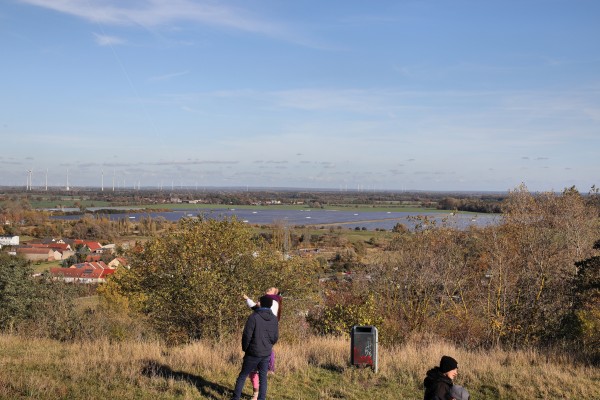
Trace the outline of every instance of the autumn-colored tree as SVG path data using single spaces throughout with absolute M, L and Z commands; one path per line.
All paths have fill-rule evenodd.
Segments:
M 590 254 L 591 244 L 598 233 L 597 218 L 593 209 L 574 188 L 566 189 L 562 194 L 550 193 L 533 194 L 523 185 L 511 192 L 505 206 L 502 223 L 485 231 L 486 250 L 479 254 L 478 263 L 486 271 L 480 304 L 485 305 L 484 309 L 488 326 L 487 335 L 489 343 L 502 343 L 514 346 L 533 345 L 543 342 L 555 342 L 560 334 L 561 322 L 570 311 L 570 287 L 576 275 L 574 262 Z
M 524 185 L 511 192 L 505 206 L 505 210 L 499 225 L 465 230 L 452 229 L 424 218 L 417 218 L 414 232 L 397 233 L 383 252 L 377 254 L 368 261 L 369 288 L 375 295 L 381 314 L 384 318 L 382 335 L 395 336 L 399 339 L 413 332 L 431 332 L 465 344 L 525 346 L 557 342 L 563 334 L 560 327 L 571 311 L 572 295 L 571 290 L 577 275 L 576 261 L 591 256 L 591 243 L 599 236 L 597 212 L 588 199 L 578 193 L 574 187 L 559 193 L 531 194 Z
M 111 241 L 116 236 L 117 226 L 118 224 L 110 220 L 109 218 L 100 216 L 95 217 L 90 215 L 84 215 L 83 217 L 73 222 L 72 222 L 69 234 L 72 237 L 91 240 L 102 240 Z
M 372 291 L 376 293 L 381 314 L 386 318 L 384 324 L 389 336 L 395 336 L 401 339 L 414 332 L 438 332 L 442 334 L 454 332 L 464 332 L 477 321 L 471 314 L 470 304 L 472 288 L 479 283 L 479 277 L 470 271 L 473 264 L 470 259 L 473 252 L 466 233 L 443 227 L 434 227 L 409 234 L 403 234 L 390 249 L 370 260 L 368 272 L 370 277 L 369 284 Z

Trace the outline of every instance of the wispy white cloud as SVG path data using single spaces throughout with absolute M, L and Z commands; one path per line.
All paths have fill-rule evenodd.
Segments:
M 110 46 L 124 44 L 126 41 L 120 38 L 113 36 L 109 36 L 107 35 L 94 33 L 95 40 L 98 45 L 103 46 Z
M 286 38 L 291 35 L 283 26 L 271 21 L 260 18 L 245 10 L 210 1 L 174 0 L 145 0 L 137 1 L 115 0 L 95 0 L 91 1 L 73 0 L 19 0 L 23 3 L 53 10 L 97 23 L 126 26 L 133 25 L 140 25 L 150 27 L 162 26 L 187 21 L 201 23 L 207 25 Z

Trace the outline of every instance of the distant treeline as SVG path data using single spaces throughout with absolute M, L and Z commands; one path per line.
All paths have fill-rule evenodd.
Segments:
M 36 191 L 23 193 L 23 191 L 6 189 L 0 192 L 0 205 L 6 202 L 23 202 L 38 207 L 46 207 L 37 204 L 48 203 L 54 207 L 60 205 L 64 207 L 92 207 L 141 206 L 151 204 L 164 204 L 195 201 L 205 204 L 238 205 L 266 204 L 275 199 L 283 204 L 302 204 L 308 207 L 317 208 L 326 206 L 363 205 L 394 207 L 401 206 L 434 208 L 446 199 L 458 199 L 461 203 L 470 204 L 480 199 L 483 204 L 492 203 L 499 203 L 508 193 L 495 194 L 470 192 L 401 192 L 385 191 L 375 192 L 371 191 L 295 190 L 224 190 L 215 188 L 208 190 L 194 190 L 187 188 L 175 188 L 171 190 L 156 190 L 144 189 L 140 190 L 122 189 L 115 191 L 106 191 L 74 189 L 68 192 L 52 192 Z
M 503 198 L 498 197 L 478 198 L 463 198 L 445 197 L 437 203 L 437 208 L 443 210 L 452 210 L 485 213 L 502 213 L 502 204 Z

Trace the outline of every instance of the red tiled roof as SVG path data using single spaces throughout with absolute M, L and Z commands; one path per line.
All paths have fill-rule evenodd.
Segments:
M 56 267 L 54 268 L 50 268 L 50 274 L 54 276 L 60 276 L 76 278 L 80 277 L 81 271 L 78 270 L 73 268 L 62 268 Z
M 104 278 L 115 273 L 116 270 L 114 269 L 105 269 L 102 274 L 101 277 L 102 278 Z
M 109 275 L 113 274 L 116 271 L 113 269 L 108 269 L 93 268 L 90 266 L 83 268 L 50 268 L 50 274 L 57 277 L 59 276 L 78 279 L 102 279 Z
M 62 251 L 71 250 L 71 246 L 65 243 L 55 243 L 53 244 L 48 245 L 48 247 Z
M 79 239 L 75 239 L 74 242 L 75 245 L 81 244 L 86 246 L 91 249 L 90 250 L 94 251 L 102 248 L 102 246 L 99 242 L 91 241 L 87 241 Z
M 97 262 L 87 262 L 75 264 L 70 267 L 71 268 L 75 268 L 79 269 L 84 268 L 101 269 L 99 270 L 106 269 L 110 269 L 103 261 L 99 261 Z

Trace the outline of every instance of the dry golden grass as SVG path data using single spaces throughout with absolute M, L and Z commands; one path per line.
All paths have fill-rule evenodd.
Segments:
M 362 399 L 367 398 L 390 399 L 422 399 L 422 380 L 427 370 L 438 363 L 441 355 L 448 354 L 459 360 L 459 376 L 456 381 L 470 390 L 473 399 L 600 399 L 600 369 L 575 365 L 566 357 L 552 357 L 533 351 L 506 352 L 498 349 L 489 351 L 469 351 L 432 340 L 421 340 L 393 348 L 379 347 L 379 370 L 377 374 L 349 366 L 349 343 L 346 339 L 309 337 L 301 344 L 280 343 L 276 347 L 277 371 L 269 380 L 269 399 Z M 106 340 L 73 344 L 40 339 L 27 339 L 0 334 L 0 398 L 75 399 L 109 398 L 114 399 L 229 399 L 242 357 L 238 340 L 222 343 L 199 342 L 183 346 L 169 348 L 156 342 L 138 342 L 110 343 Z M 246 393 L 251 393 L 247 384 Z

